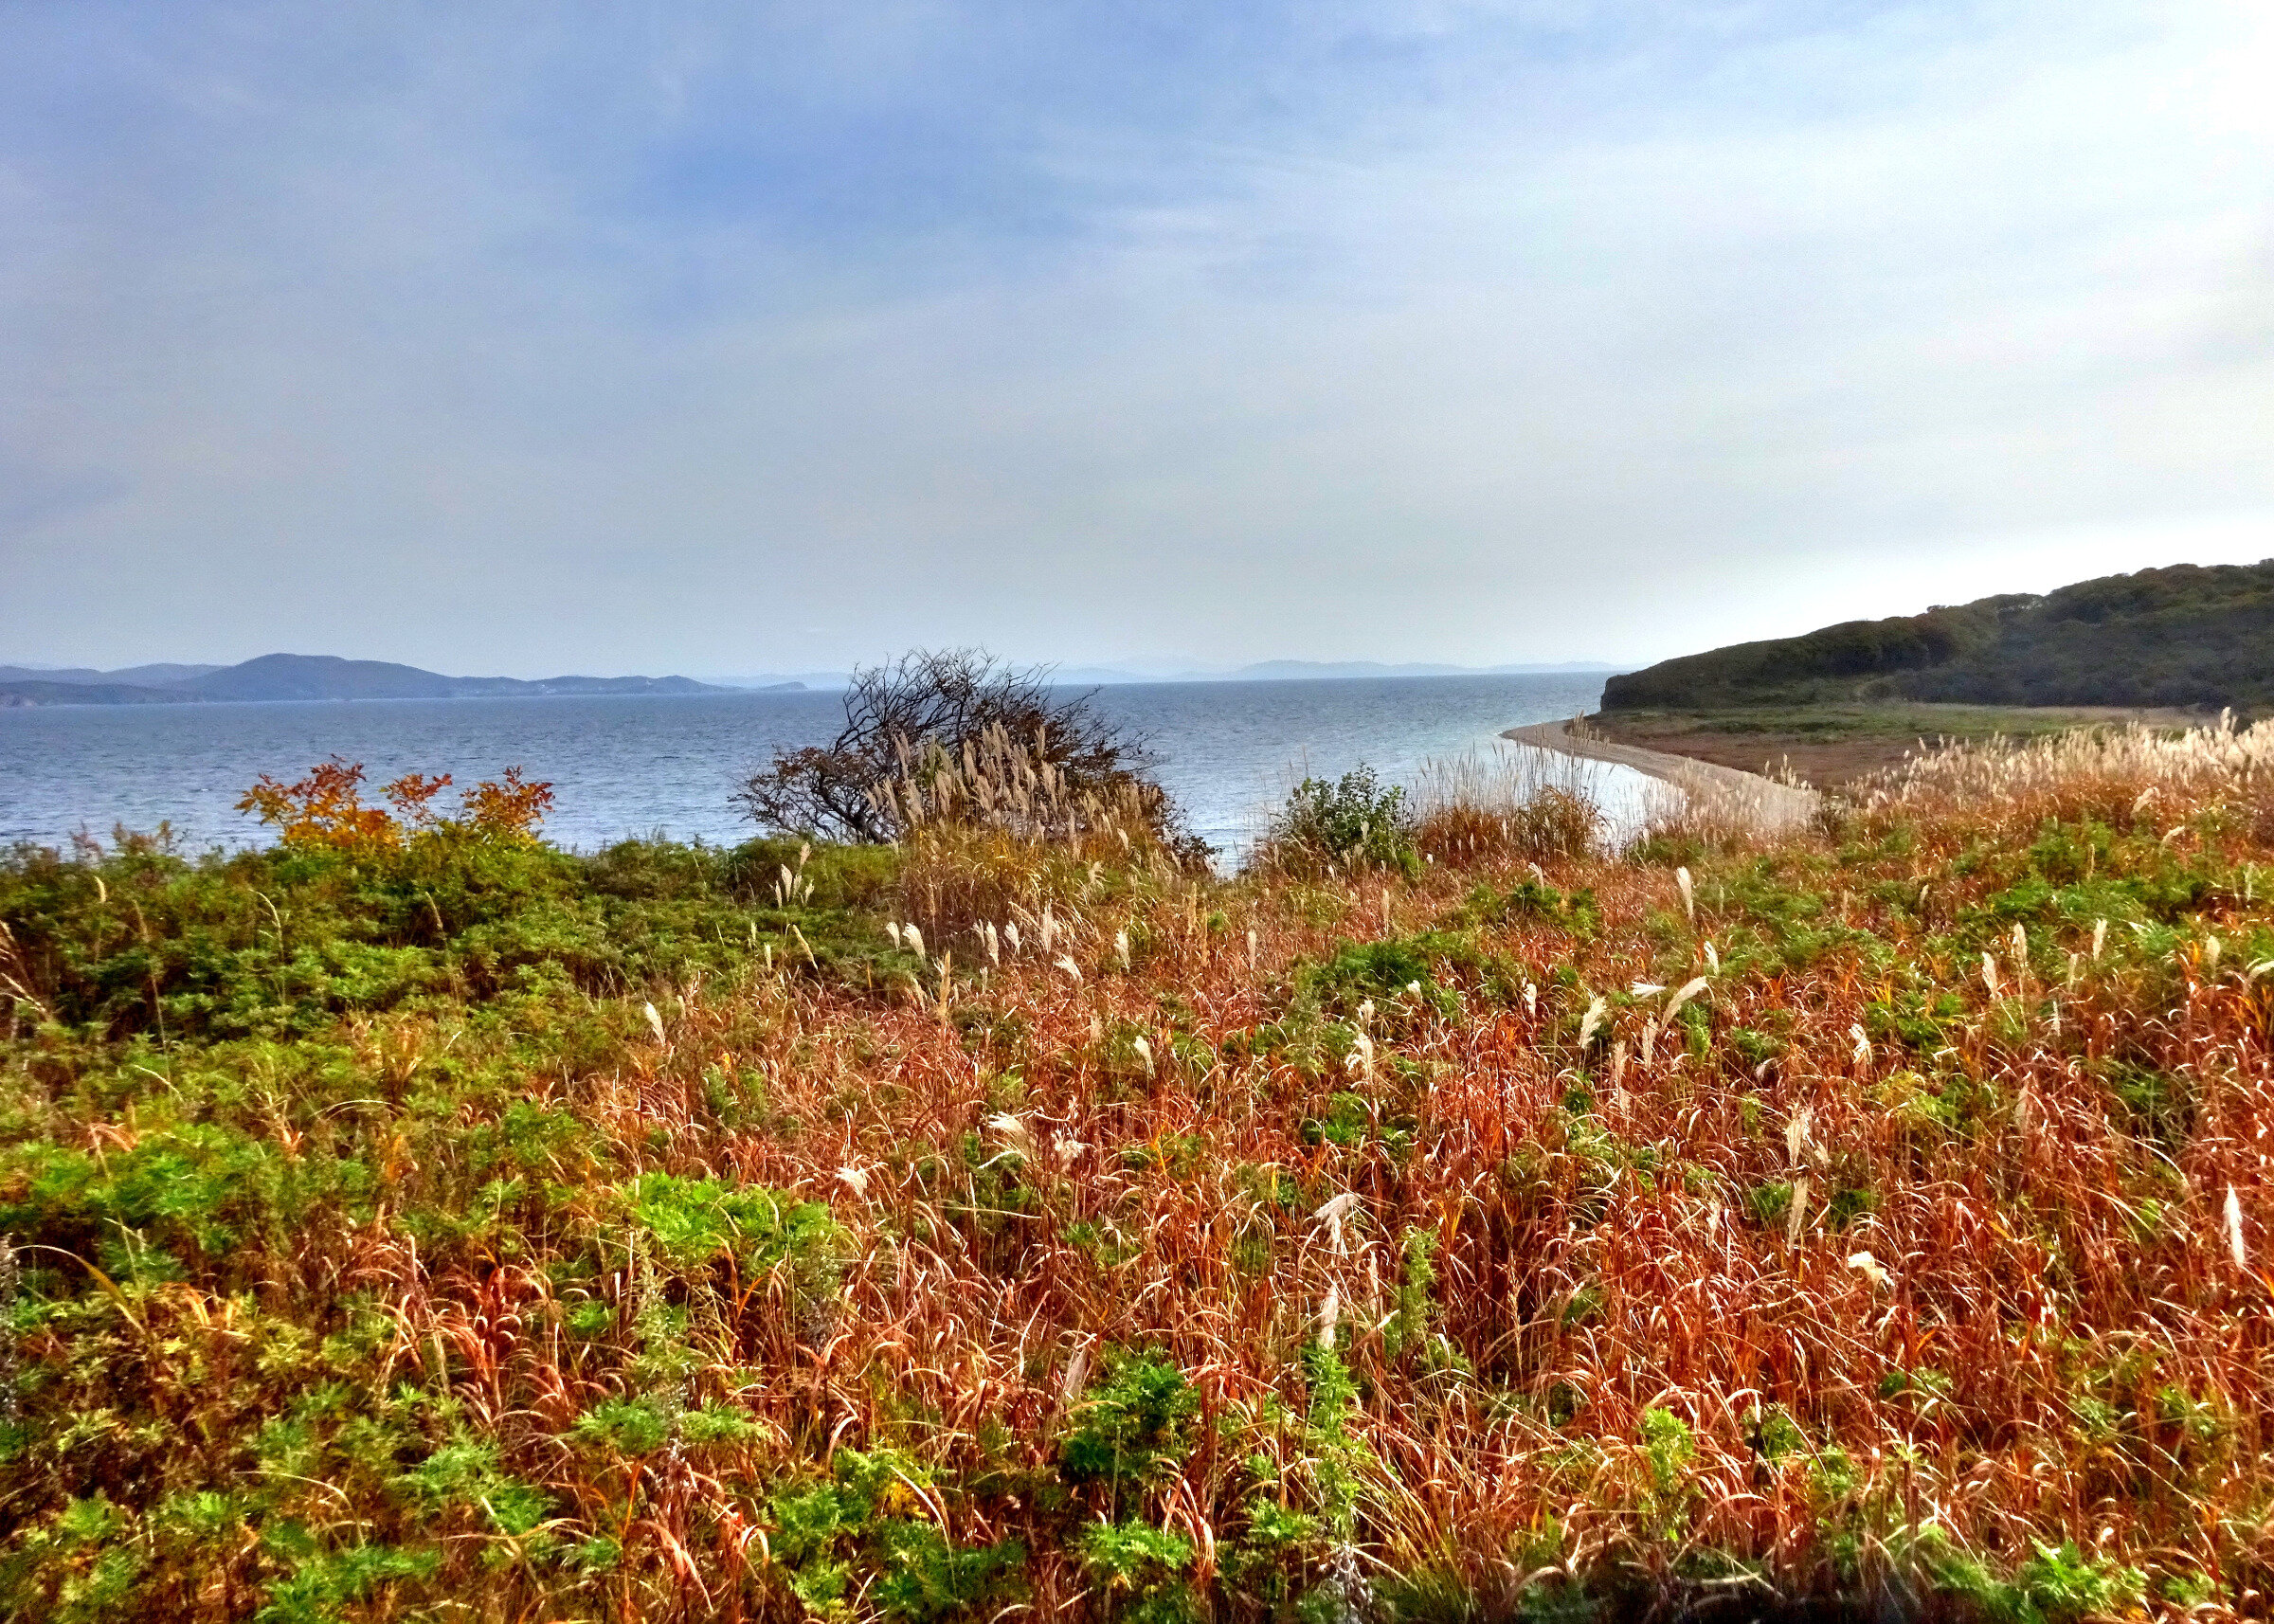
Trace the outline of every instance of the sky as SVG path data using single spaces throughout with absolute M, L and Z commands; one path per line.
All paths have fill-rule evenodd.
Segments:
M 2274 557 L 2274 7 L 2212 0 L 1302 0 L 513 5 L 0 3 L 0 662 L 230 661 L 283 648 L 482 674 L 749 673 L 836 668 L 912 645 L 984 644 L 1016 660 L 1214 665 L 1269 659 L 1625 662 L 2153 565 Z

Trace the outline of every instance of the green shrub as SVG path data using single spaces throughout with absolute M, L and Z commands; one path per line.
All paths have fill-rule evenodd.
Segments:
M 1361 766 L 1333 783 L 1308 777 L 1297 785 L 1273 820 L 1258 851 L 1258 859 L 1293 874 L 1383 867 L 1417 875 L 1421 865 L 1415 842 L 1415 819 L 1406 805 L 1403 786 L 1381 786 L 1372 767 Z
M 291 1166 L 274 1146 L 221 1123 L 190 1123 L 153 1133 L 130 1147 L 97 1153 L 40 1141 L 0 1149 L 0 1232 L 86 1258 L 102 1257 L 128 1279 L 175 1278 L 183 1266 L 220 1262 L 237 1245 L 271 1230 L 299 1203 L 286 1200 L 287 1191 L 307 1197 L 323 1173 L 321 1166 Z
M 413 1470 L 401 1475 L 396 1482 L 415 1502 L 430 1511 L 454 1509 L 478 1514 L 481 1522 L 496 1532 L 512 1537 L 526 1536 L 537 1529 L 550 1512 L 550 1497 L 538 1489 L 516 1479 L 499 1469 L 497 1445 L 462 1437 L 437 1451 Z
M 290 1537 L 270 1542 L 291 1557 L 290 1571 L 270 1588 L 267 1603 L 256 1614 L 257 1624 L 338 1624 L 346 1608 L 364 1601 L 388 1584 L 427 1579 L 441 1563 L 440 1549 L 402 1549 L 383 1544 L 360 1543 L 326 1549 L 300 1531 Z
M 1089 1389 L 1076 1412 L 1075 1425 L 1059 1447 L 1060 1474 L 1071 1484 L 1101 1482 L 1115 1490 L 1125 1482 L 1140 1487 L 1173 1471 L 1190 1453 L 1200 1398 L 1179 1367 L 1156 1356 L 1121 1355 L 1110 1361 L 1106 1379 Z
M 760 1186 L 732 1187 L 713 1179 L 690 1179 L 651 1172 L 635 1180 L 623 1192 L 630 1214 L 673 1266 L 689 1270 L 728 1256 L 759 1267 L 787 1260 L 809 1273 L 833 1272 L 843 1234 L 824 1205 L 801 1201 Z
M 1480 911 L 1483 922 L 1507 923 L 1526 919 L 1542 919 L 1561 926 L 1581 940 L 1591 940 L 1600 929 L 1600 917 L 1593 889 L 1582 889 L 1567 893 L 1539 879 L 1524 880 L 1495 904 L 1487 896 Z
M 1082 1528 L 1079 1548 L 1084 1567 L 1106 1593 L 1116 1617 L 1137 1624 L 1184 1624 L 1200 1616 L 1200 1605 L 1184 1577 L 1196 1555 L 1191 1542 L 1166 1529 L 1132 1521 L 1092 1524 Z
M 1027 1555 L 1022 1544 L 1008 1540 L 984 1546 L 955 1547 L 932 1522 L 907 1513 L 923 1511 L 918 1490 L 933 1488 L 929 1473 L 897 1451 L 838 1451 L 830 1479 L 777 1493 L 768 1501 L 771 1555 L 800 1602 L 815 1615 L 833 1616 L 865 1583 L 867 1600 L 883 1618 L 926 1621 L 950 1618 L 983 1605 L 1011 1600 Z
M 1491 1002 L 1506 1002 L 1514 995 L 1518 980 L 1504 962 L 1486 952 L 1471 936 L 1460 931 L 1435 930 L 1369 942 L 1338 941 L 1333 955 L 1322 963 L 1298 965 L 1293 978 L 1296 1001 L 1347 1019 L 1358 1015 L 1363 1004 L 1371 1002 L 1382 1022 L 1396 1028 L 1404 1013 L 1426 1010 L 1446 1019 L 1456 1019 L 1462 1010 L 1460 987 L 1467 987 Z
M 0 854 L 0 927 L 6 928 L 12 997 L 0 1005 L 0 1023 L 51 1022 L 99 1040 L 146 1035 L 169 1043 L 316 1035 L 343 1016 L 430 1002 L 486 1001 L 536 992 L 619 994 L 737 967 L 755 956 L 869 981 L 891 979 L 895 968 L 872 923 L 856 916 L 888 892 L 897 855 L 825 848 L 805 854 L 798 905 L 782 908 L 768 887 L 801 854 L 766 841 L 736 849 L 629 840 L 587 857 L 525 839 L 462 840 L 429 832 L 397 845 L 283 847 L 187 858 L 161 839 L 121 834 L 111 849 L 83 848 L 72 857 L 25 844 Z
M 2147 1578 L 2140 1570 L 2092 1559 L 2068 1541 L 2056 1545 L 2032 1541 L 2032 1555 L 2003 1579 L 1931 1528 L 1922 1532 L 1915 1550 L 1939 1589 L 1969 1600 L 1996 1624 L 2070 1624 L 2086 1616 L 2116 1615 L 2139 1605 L 2147 1592 Z
M 628 1456 L 653 1453 L 670 1440 L 673 1421 L 654 1400 L 643 1398 L 618 1398 L 600 1401 L 578 1417 L 572 1433 L 579 1439 Z
M 1688 1424 L 1682 1417 L 1665 1409 L 1645 1409 L 1640 1419 L 1641 1444 L 1651 1477 L 1645 1496 L 1660 1539 L 1674 1540 L 1695 1493 L 1688 1476 L 1696 1455 L 1695 1438 Z

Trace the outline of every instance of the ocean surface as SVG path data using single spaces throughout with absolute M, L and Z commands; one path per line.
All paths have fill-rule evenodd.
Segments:
M 82 830 L 106 839 L 116 825 L 145 832 L 169 822 L 185 850 L 261 843 L 262 830 L 232 805 L 261 774 L 292 780 L 331 755 L 364 764 L 373 785 L 410 771 L 449 773 L 463 786 L 514 765 L 555 786 L 548 837 L 581 850 L 654 833 L 731 844 L 753 833 L 730 803 L 736 784 L 782 749 L 828 740 L 843 720 L 840 694 L 803 693 L 0 709 L 0 843 L 62 844 Z M 1600 677 L 1530 676 L 1134 684 L 1096 689 L 1093 702 L 1105 714 L 1148 739 L 1156 773 L 1203 837 L 1232 855 L 1255 836 L 1263 819 L 1303 775 L 1334 777 L 1363 762 L 1392 782 L 1411 783 L 1424 761 L 1494 749 L 1501 730 L 1596 709 Z M 1615 795 L 1621 769 L 1605 770 Z

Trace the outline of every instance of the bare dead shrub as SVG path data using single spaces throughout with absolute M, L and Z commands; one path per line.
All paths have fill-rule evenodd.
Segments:
M 779 752 L 771 766 L 749 776 L 733 799 L 763 828 L 857 843 L 900 842 L 920 826 L 952 823 L 995 829 L 1020 839 L 1068 839 L 1128 829 L 1188 861 L 1204 860 L 1207 849 L 1186 831 L 1173 800 L 1147 774 L 1144 741 L 1128 736 L 1095 711 L 1092 695 L 1054 695 L 1045 670 L 1015 670 L 976 648 L 910 652 L 890 664 L 857 671 L 845 696 L 845 726 L 829 744 Z

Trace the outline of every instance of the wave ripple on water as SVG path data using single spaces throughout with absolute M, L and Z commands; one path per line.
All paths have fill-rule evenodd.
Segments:
M 409 771 L 450 772 L 463 785 L 515 765 L 556 786 L 550 838 L 582 849 L 653 832 L 730 844 L 751 833 L 729 803 L 736 782 L 781 749 L 825 741 L 842 720 L 836 693 L 752 694 L 0 709 L 0 840 L 61 844 L 77 830 L 150 829 L 169 820 L 187 848 L 252 843 L 256 830 L 232 803 L 261 773 L 294 778 L 331 754 L 364 763 L 375 784 Z M 1150 739 L 1158 774 L 1206 840 L 1234 852 L 1254 837 L 1264 812 L 1303 774 L 1332 777 L 1364 762 L 1389 781 L 1410 783 L 1423 761 L 1490 747 L 1502 729 L 1596 710 L 1602 679 L 1593 676 L 1472 677 L 1124 685 L 1095 691 L 1103 713 Z

